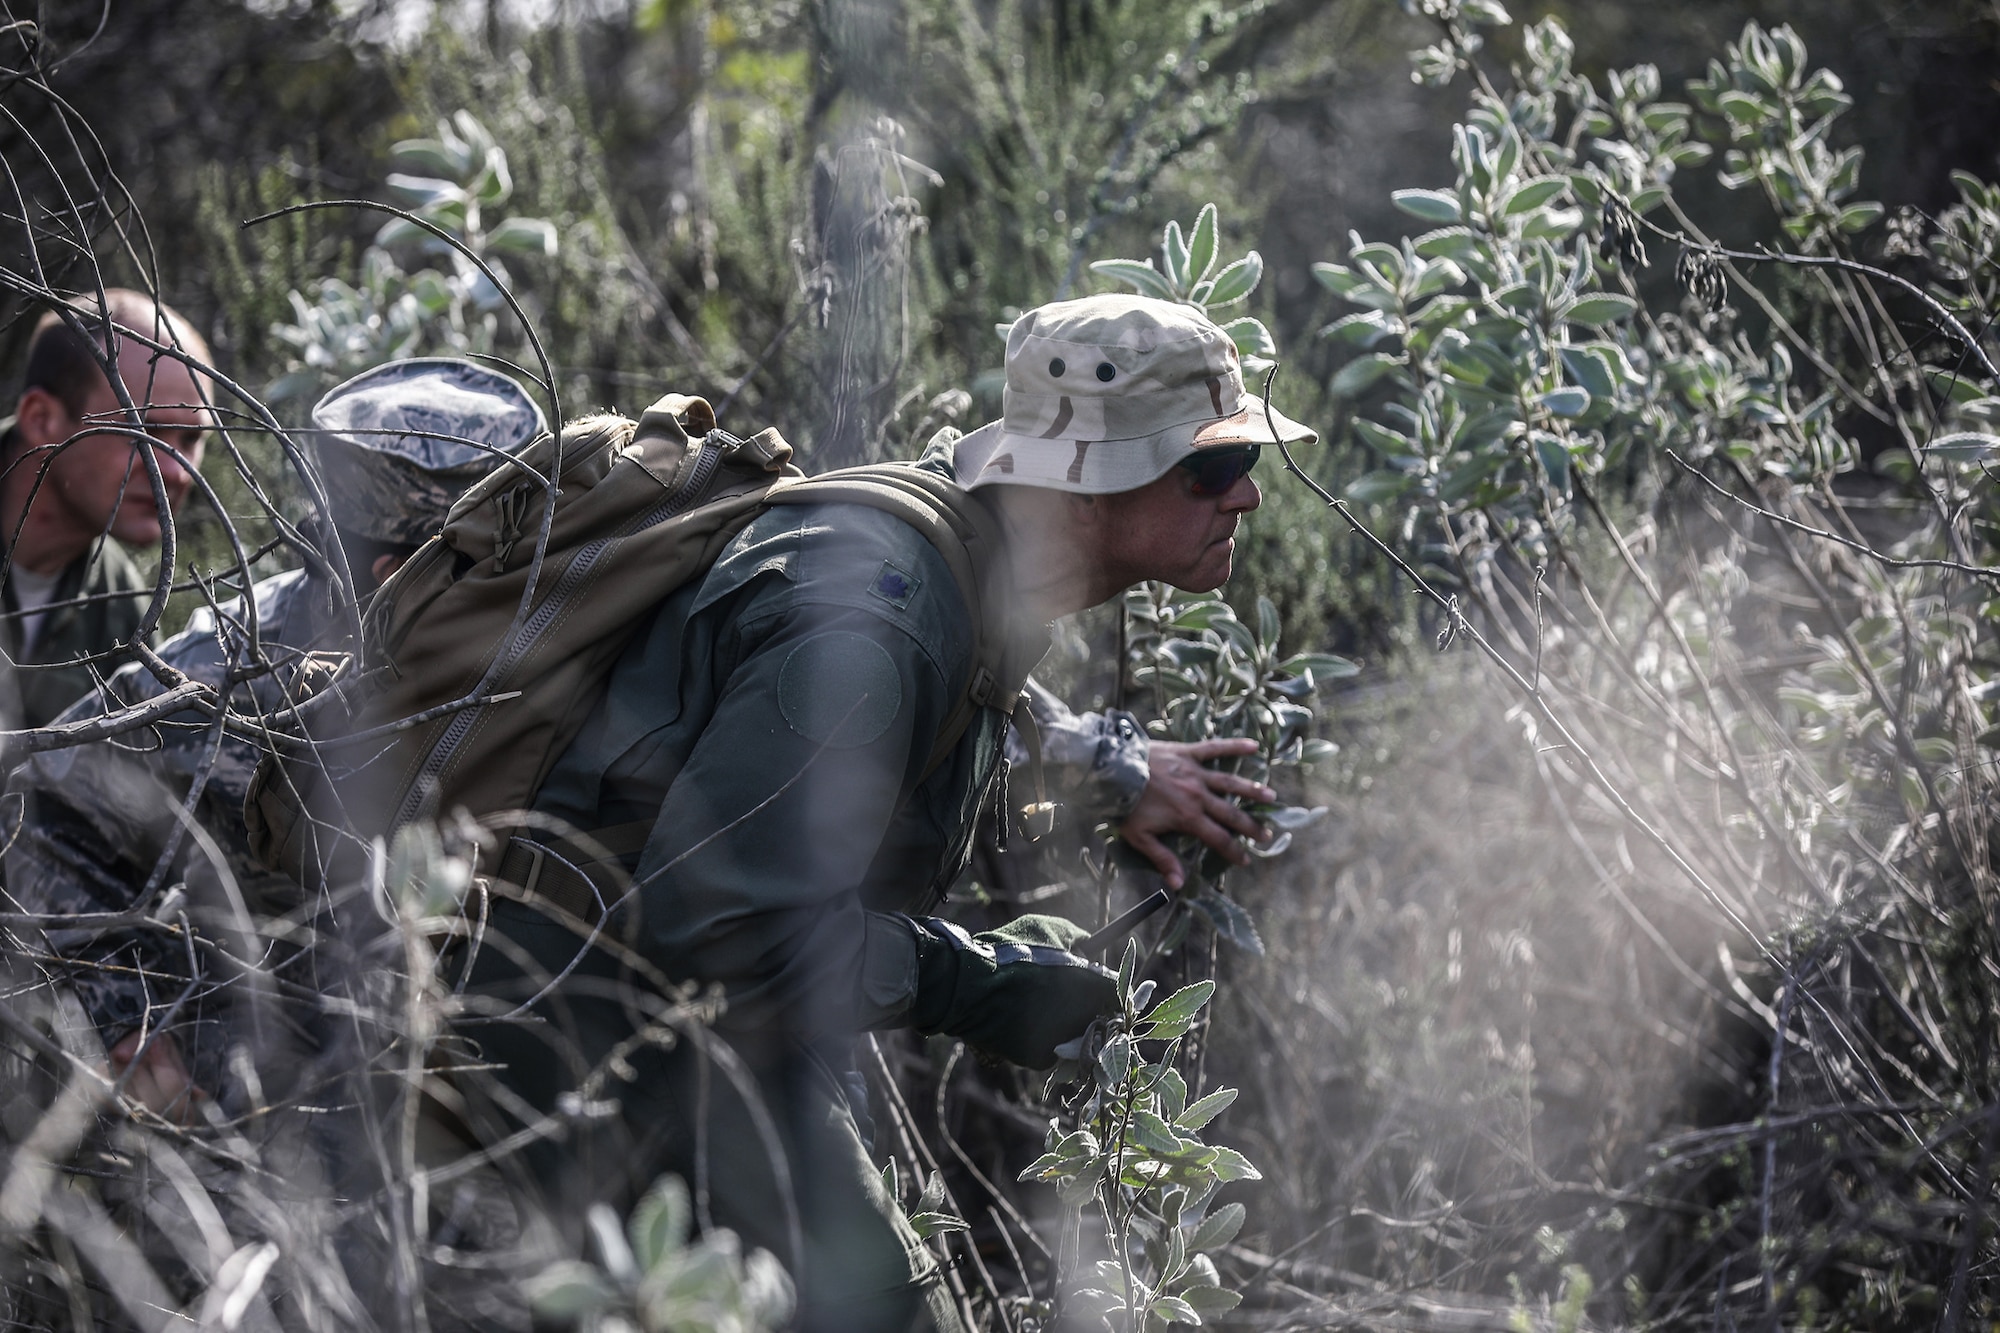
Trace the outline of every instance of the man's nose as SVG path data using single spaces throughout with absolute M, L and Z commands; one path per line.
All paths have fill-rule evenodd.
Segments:
M 1261 491 L 1254 479 L 1246 472 L 1224 495 L 1221 507 L 1225 512 L 1248 512 L 1260 507 L 1262 499 Z
M 177 455 L 176 449 L 184 451 L 184 446 L 168 437 L 164 440 L 165 448 L 156 443 L 150 450 L 158 465 L 162 483 L 171 501 L 177 502 L 192 485 L 192 471 Z M 143 461 L 140 465 L 143 473 Z

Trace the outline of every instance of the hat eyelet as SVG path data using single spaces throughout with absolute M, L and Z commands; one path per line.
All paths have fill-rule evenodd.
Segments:
M 1051 377 L 1060 378 L 1065 374 L 1066 364 L 1062 358 L 1056 357 L 1049 362 L 1048 371 Z
M 1111 362 L 1100 362 L 1096 368 L 1096 377 L 1102 382 L 1109 382 L 1115 378 L 1116 370 Z

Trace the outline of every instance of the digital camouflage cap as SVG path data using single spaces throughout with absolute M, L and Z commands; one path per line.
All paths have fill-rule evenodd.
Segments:
M 501 461 L 547 431 L 540 408 L 511 378 L 467 361 L 451 358 L 419 358 L 394 362 L 365 371 L 328 392 L 312 409 L 316 448 L 336 524 L 351 532 L 388 543 L 417 545 L 436 534 L 457 497 Z

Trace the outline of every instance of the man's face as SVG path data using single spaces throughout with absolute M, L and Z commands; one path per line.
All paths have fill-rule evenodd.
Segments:
M 110 383 L 100 379 L 83 401 L 81 414 L 73 414 L 51 394 L 36 417 L 29 443 L 61 446 L 56 451 L 24 460 L 22 466 L 37 471 L 46 457 L 48 467 L 33 507 L 51 506 L 66 524 L 91 536 L 106 532 L 128 545 L 149 546 L 161 541 L 163 524 L 145 461 L 127 415 Z M 210 415 L 195 378 L 184 364 L 127 340 L 120 349 L 119 374 L 150 435 L 182 454 L 187 468 L 164 450 L 154 450 L 170 510 L 177 510 L 193 484 L 189 467 L 199 467 Z M 30 425 L 25 399 L 22 427 Z M 90 430 L 95 425 L 113 426 L 112 430 Z
M 1156 579 L 1186 591 L 1205 592 L 1220 587 L 1231 573 L 1235 533 L 1241 516 L 1261 504 L 1261 492 L 1247 472 L 1219 496 L 1195 495 L 1194 477 L 1179 466 L 1137 490 L 1100 497 L 1106 524 L 1105 556 L 1125 585 Z

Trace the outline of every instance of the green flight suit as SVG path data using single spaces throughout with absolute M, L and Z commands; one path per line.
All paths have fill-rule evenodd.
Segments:
M 906 1328 L 928 1302 L 933 1321 L 952 1323 L 932 1260 L 883 1193 L 865 1143 L 865 1101 L 850 1049 L 856 1033 L 907 1023 L 918 985 L 917 925 L 905 913 L 930 911 L 966 864 L 976 815 L 1001 778 L 1006 716 L 986 707 L 935 772 L 925 762 L 970 670 L 974 643 L 968 610 L 944 561 L 917 531 L 872 508 L 774 507 L 749 524 L 704 577 L 670 597 L 622 655 L 603 700 L 541 787 L 537 811 L 585 831 L 650 821 L 642 852 L 624 859 L 636 887 L 605 929 L 670 978 L 718 987 L 727 1005 L 714 1027 L 750 1071 L 784 1150 L 780 1171 L 739 1089 L 690 1042 L 623 1050 L 618 1075 L 577 1090 L 644 1018 L 632 969 L 516 902 L 496 901 L 492 929 L 510 942 L 480 949 L 467 992 L 472 1009 L 498 1015 L 535 996 L 565 967 L 575 967 L 535 1009 L 535 1021 L 471 1022 L 460 1028 L 482 1058 L 507 1066 L 504 1082 L 537 1111 L 568 1115 L 567 1134 L 529 1149 L 543 1187 L 567 1216 L 597 1198 L 621 1207 L 663 1171 L 675 1170 L 712 1199 L 713 1219 L 776 1253 L 800 1283 L 802 1329 Z M 1048 645 L 1045 625 L 1013 630 L 1005 683 L 1016 687 Z M 492 1105 L 482 1138 L 521 1127 Z M 934 448 L 922 464 L 949 471 L 949 453 Z M 804 1253 L 793 1251 L 792 1205 Z
M 125 548 L 107 535 L 62 570 L 33 648 L 25 657 L 20 652 L 20 620 L 10 615 L 0 621 L 0 729 L 17 729 L 44 726 L 95 686 L 91 667 L 78 660 L 130 642 L 152 597 L 153 582 L 143 577 Z M 9 418 L 0 422 L 0 457 L 10 456 L 15 447 L 14 422 Z M 95 664 L 98 674 L 109 677 L 128 658 L 123 655 Z M 10 577 L 0 594 L 6 612 L 18 612 Z M 40 670 L 18 670 L 15 665 L 74 662 L 78 665 Z M 12 538 L 0 533 L 0 546 Z

